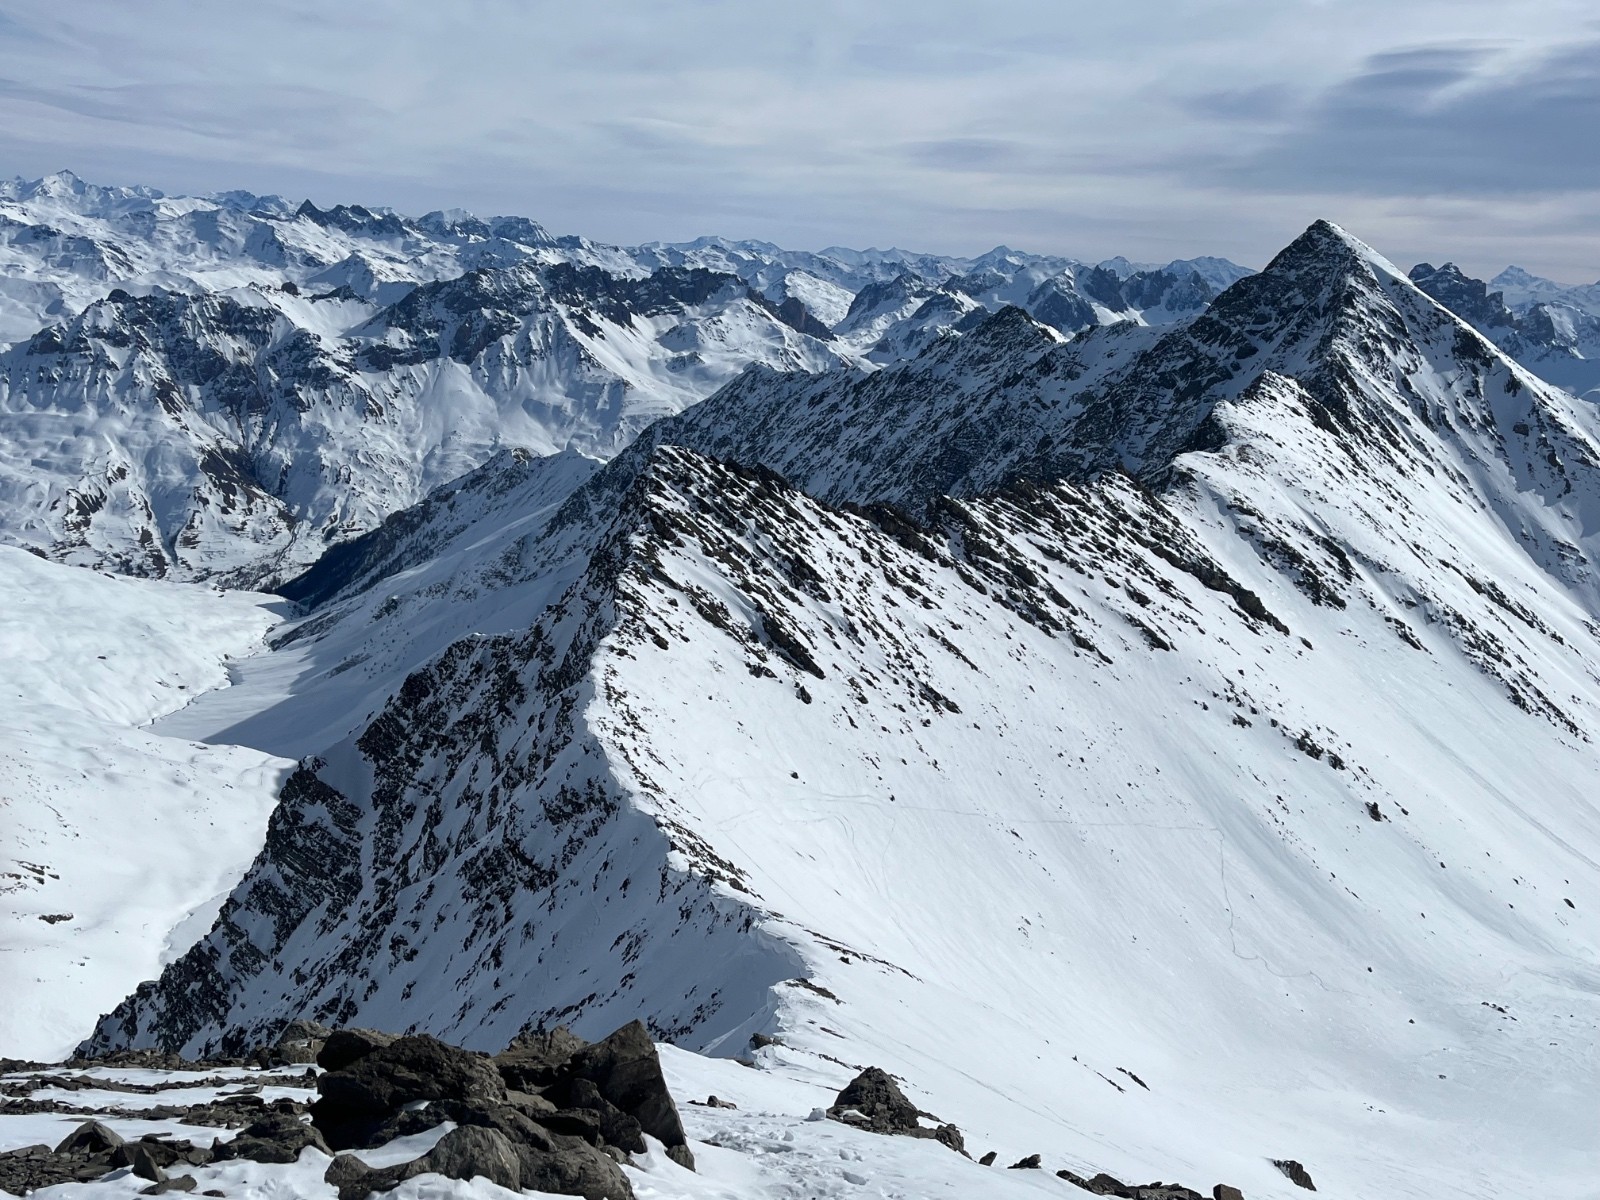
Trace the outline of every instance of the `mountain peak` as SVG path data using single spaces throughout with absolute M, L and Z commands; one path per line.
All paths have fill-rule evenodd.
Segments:
M 1325 219 L 1317 219 L 1304 232 L 1269 262 L 1265 272 L 1298 271 L 1307 267 L 1325 268 L 1335 265 L 1346 269 L 1381 264 L 1385 262 L 1375 250 L 1336 224 Z

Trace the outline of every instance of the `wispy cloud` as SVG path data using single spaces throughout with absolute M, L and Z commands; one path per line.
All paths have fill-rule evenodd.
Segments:
M 81 0 L 52 7 L 0 0 L 0 168 L 32 175 L 67 165 L 86 176 L 190 191 L 240 187 L 420 210 L 441 205 L 527 213 L 556 228 L 614 240 L 688 237 L 708 230 L 804 245 L 877 242 L 968 252 L 1000 242 L 1090 257 L 1120 253 L 1148 260 L 1208 251 L 1258 263 L 1317 215 L 1342 220 L 1395 256 L 1457 257 L 1485 271 L 1512 259 L 1572 277 L 1600 275 L 1600 165 L 1585 150 L 1600 112 L 1600 38 L 1585 0 L 1164 0 L 1160 5 L 1106 5 L 1043 0 L 883 0 L 875 5 L 718 0 L 557 7 L 518 0 L 262 1 L 248 5 L 195 5 L 189 0 Z

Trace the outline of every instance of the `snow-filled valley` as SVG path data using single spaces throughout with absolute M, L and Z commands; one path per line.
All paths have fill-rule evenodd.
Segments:
M 206 211 L 295 245 L 388 247 L 370 276 L 343 261 L 344 295 L 310 300 L 315 261 L 215 284 L 217 247 L 189 253 L 186 281 L 76 297 L 86 308 L 7 350 L 3 528 L 36 553 L 0 546 L 6 832 L 3 1053 L 38 1058 L 148 1050 L 245 1060 L 296 1020 L 425 1033 L 487 1053 L 560 1024 L 591 1040 L 638 1017 L 655 1037 L 698 1164 L 691 1173 L 654 1145 L 624 1169 L 637 1197 L 1082 1195 L 1067 1173 L 1236 1187 L 1253 1200 L 1301 1193 L 1276 1160 L 1303 1162 L 1324 1194 L 1362 1198 L 1593 1197 L 1593 1080 L 1600 1009 L 1600 413 L 1544 378 L 1535 328 L 1560 302 L 1530 282 L 1508 302 L 1450 269 L 1403 272 L 1338 228 L 1319 222 L 1256 275 L 1215 260 L 1093 266 L 1000 250 L 975 261 L 702 242 L 621 250 L 468 218 L 173 202 L 66 190 L 55 219 L 112 240 L 118 207 L 155 206 L 157 230 Z M 808 1119 L 869 1065 L 999 1163 L 983 1168 L 939 1144 Z M 198 1165 L 198 1185 L 236 1196 L 335 1195 L 311 1149 L 296 1163 Z M 0 1150 L 65 1138 L 69 1115 L 21 1109 L 86 1093 L 32 1090 L 0 1101 Z M 501 1196 L 505 1189 L 422 1174 L 395 1194 Z M 118 1173 L 47 1194 L 135 1194 L 147 1181 Z M 177 580 L 273 585 L 277 596 Z
M 0 1043 L 10 1055 L 58 1058 L 71 1050 L 87 1021 L 126 991 L 130 982 L 157 972 L 210 924 L 230 887 L 257 853 L 287 762 L 240 745 L 211 745 L 156 734 L 149 723 L 225 682 L 230 661 L 253 654 L 287 605 L 278 598 L 115 577 L 45 562 L 21 550 L 0 546 L 0 659 L 6 666 L 0 701 L 0 813 L 4 826 L 0 882 L 4 925 L 0 953 L 6 983 L 0 1013 Z

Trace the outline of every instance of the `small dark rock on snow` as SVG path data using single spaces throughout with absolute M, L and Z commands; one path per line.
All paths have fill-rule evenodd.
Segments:
M 1274 1160 L 1274 1165 L 1288 1178 L 1299 1187 L 1313 1191 L 1317 1190 L 1306 1168 L 1299 1162 L 1295 1160 Z

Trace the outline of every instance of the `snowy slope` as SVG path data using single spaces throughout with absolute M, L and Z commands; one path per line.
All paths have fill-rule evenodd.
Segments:
M 266 597 L 120 579 L 47 563 L 19 550 L 0 546 L 0 659 L 7 667 L 0 693 L 0 854 L 0 955 L 5 979 L 0 1038 L 8 1054 L 51 1058 L 68 1052 L 97 1013 L 182 950 L 211 923 L 224 896 L 256 853 L 287 763 L 244 747 L 206 745 L 154 734 L 149 721 L 181 707 L 202 690 L 225 686 L 228 661 L 255 651 L 283 605 Z
M 1580 1089 L 1597 1068 L 1591 1031 L 1600 1015 L 1600 828 L 1593 743 L 1600 730 L 1599 431 L 1593 412 L 1520 369 L 1361 243 L 1322 223 L 1182 329 L 1115 329 L 1067 344 L 1014 311 L 904 367 L 726 393 L 669 423 L 481 558 L 429 583 L 403 571 L 307 620 L 302 645 L 386 644 L 417 620 L 466 633 L 306 758 L 285 788 L 264 849 L 207 938 L 100 1024 L 93 1045 L 236 1046 L 296 1015 L 431 1031 L 490 1048 L 529 1025 L 566 1021 L 590 1033 L 642 1013 L 664 1039 L 726 1055 L 745 1054 L 752 1033 L 779 1034 L 760 1060 L 839 1083 L 849 1064 L 877 1063 L 905 1076 L 918 1102 L 1010 1156 L 1041 1151 L 1082 1174 L 1231 1181 L 1253 1197 L 1293 1193 L 1270 1159 L 1301 1159 L 1326 1191 L 1355 1197 L 1587 1196 L 1591 1132 Z M 945 441 L 975 411 L 1004 435 Z M 384 626 L 388 592 L 410 617 Z M 845 507 L 890 498 L 914 511 Z

